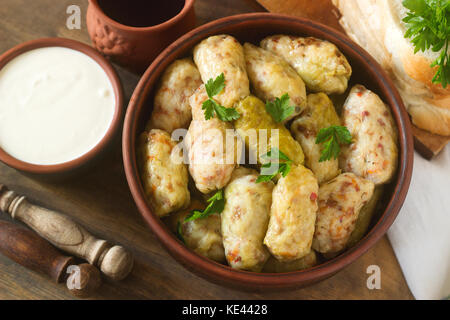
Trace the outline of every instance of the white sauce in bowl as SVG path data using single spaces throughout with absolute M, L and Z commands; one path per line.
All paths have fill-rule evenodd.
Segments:
M 31 50 L 18 56 L 5 65 L 0 71 L 0 148 L 15 158 L 28 163 L 40 165 L 53 165 L 71 161 L 85 154 L 95 147 L 105 135 L 111 124 L 115 111 L 115 94 L 111 83 L 106 73 L 97 62 L 87 55 L 78 51 L 62 47 L 48 47 Z

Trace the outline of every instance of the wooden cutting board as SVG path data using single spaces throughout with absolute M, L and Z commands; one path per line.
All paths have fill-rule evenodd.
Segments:
M 341 16 L 338 9 L 332 4 L 331 0 L 256 0 L 265 8 L 271 12 L 278 13 L 307 18 L 314 20 L 327 25 L 341 32 L 345 33 L 345 32 L 338 22 Z M 445 137 L 445 136 L 436 135 L 421 129 L 413 125 L 413 130 L 415 146 L 416 150 L 424 157 L 427 159 L 431 159 L 439 153 L 446 145 L 450 140 L 450 136 Z

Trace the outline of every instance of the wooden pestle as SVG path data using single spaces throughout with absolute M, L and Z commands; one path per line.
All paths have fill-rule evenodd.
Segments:
M 62 250 L 81 258 L 98 267 L 108 277 L 114 280 L 122 280 L 131 272 L 133 265 L 133 258 L 131 254 L 121 246 L 113 246 L 104 240 L 97 239 L 82 227 L 66 216 L 60 213 L 29 203 L 25 196 L 21 196 L 10 190 L 4 185 L 0 184 L 0 211 L 10 214 L 13 219 L 20 220 L 54 245 Z
M 71 265 L 78 267 L 79 273 L 75 273 L 71 276 L 79 275 L 79 279 L 72 280 L 75 285 L 78 282 L 79 287 L 73 286 L 69 289 L 71 293 L 79 297 L 87 297 L 100 287 L 101 283 L 101 279 L 100 272 L 93 266 L 89 264 L 84 264 L 76 265 L 74 258 L 63 255 L 47 241 L 38 236 L 35 232 L 16 225 L 10 222 L 0 220 L 0 252 L 14 261 L 34 271 L 45 274 L 58 283 L 65 281 L 69 276 L 68 269 Z

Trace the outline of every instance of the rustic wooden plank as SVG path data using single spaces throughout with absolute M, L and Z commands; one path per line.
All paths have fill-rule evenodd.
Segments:
M 414 125 L 412 126 L 414 137 L 414 141 L 415 149 L 424 157 L 429 160 L 430 160 L 440 153 L 445 147 L 450 140 L 450 136 L 442 136 L 434 134 L 419 128 Z
M 198 24 L 204 24 L 213 20 L 224 17 L 238 14 L 255 12 L 259 12 L 266 11 L 263 7 L 253 0 L 196 0 L 195 7 L 196 12 L 197 16 Z
M 212 284 L 190 273 L 172 259 L 160 245 L 137 211 L 127 185 L 122 164 L 120 141 L 117 141 L 115 149 L 90 171 L 66 181 L 51 182 L 27 176 L 0 163 L 0 181 L 18 192 L 28 196 L 30 200 L 68 215 L 98 237 L 123 245 L 135 254 L 136 265 L 130 277 L 123 281 L 115 283 L 107 280 L 93 299 L 412 299 L 410 293 L 388 240 L 384 238 L 362 257 L 330 279 L 304 289 L 279 293 L 245 293 Z M 69 4 L 78 4 L 86 12 L 87 0 L 42 0 L 38 1 L 18 0 L 3 0 L 0 10 L 0 53 L 26 40 L 49 36 L 60 36 L 90 43 L 83 18 L 82 30 L 69 30 L 65 28 L 66 8 Z M 0 255 L 0 299 L 73 299 L 63 285 L 55 284 L 43 276 L 22 267 Z M 252 0 L 196 0 L 196 8 L 200 24 L 220 17 L 244 12 L 261 11 L 261 7 Z M 373 263 L 381 267 L 382 289 L 369 291 L 366 286 L 366 268 Z M 116 65 L 128 99 L 139 78 Z M 0 219 L 9 219 L 4 215 L 0 215 Z
M 313 20 L 332 27 L 335 29 L 345 33 L 345 32 L 339 23 L 340 14 L 337 8 L 335 8 L 330 0 L 316 0 L 312 1 L 308 0 L 286 0 L 282 1 L 274 0 L 258 0 L 259 3 L 269 11 L 272 12 L 306 18 Z

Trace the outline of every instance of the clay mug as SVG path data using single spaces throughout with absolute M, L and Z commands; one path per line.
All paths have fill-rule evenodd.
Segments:
M 137 0 L 128 1 L 122 0 L 90 0 L 87 12 L 87 25 L 89 34 L 95 48 L 102 53 L 121 65 L 135 72 L 142 73 L 159 53 L 180 36 L 194 28 L 196 23 L 194 7 L 194 0 L 167 0 L 159 1 Z

